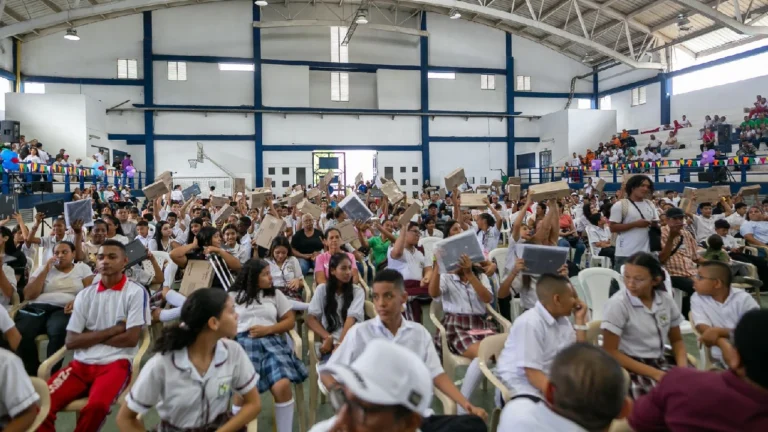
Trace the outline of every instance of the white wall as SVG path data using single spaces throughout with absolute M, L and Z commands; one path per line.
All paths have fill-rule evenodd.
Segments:
M 13 44 L 16 42 L 11 38 L 6 38 L 4 39 L 0 39 L 0 68 L 4 69 L 8 71 L 13 71 Z
M 634 69 L 628 66 L 622 64 L 598 73 L 599 79 L 599 91 L 601 92 L 624 85 L 655 77 L 660 71 L 648 69 Z
M 742 123 L 744 114 L 743 107 L 752 107 L 757 94 L 765 94 L 768 87 L 768 75 L 738 82 L 672 96 L 671 109 L 671 119 L 681 119 L 684 114 L 698 127 L 704 124 L 704 115 L 726 115 L 728 120 L 735 124 Z
M 495 75 L 495 90 L 481 90 L 480 74 L 456 74 L 454 79 L 429 79 L 429 110 L 471 111 L 502 112 L 506 111 L 506 77 L 499 75 Z
M 515 98 L 515 111 L 520 112 L 524 115 L 542 116 L 551 113 L 563 110 L 568 99 L 550 98 Z M 518 137 L 537 137 L 541 135 L 540 130 L 540 120 L 534 119 L 521 119 L 515 119 L 515 135 Z
M 218 64 L 210 63 L 187 63 L 187 81 L 168 81 L 167 62 L 154 62 L 154 103 L 160 104 L 199 105 L 238 106 L 242 105 L 253 106 L 253 73 L 237 71 L 219 71 Z
M 389 116 L 362 116 L 358 117 L 333 115 L 298 115 L 284 116 L 277 114 L 264 114 L 263 119 L 263 139 L 265 145 L 289 145 L 293 144 L 314 145 L 330 144 L 349 145 L 416 145 L 420 143 L 420 121 L 418 117 L 412 116 L 400 116 L 393 118 Z
M 596 150 L 598 141 L 605 141 L 617 131 L 616 118 L 616 111 L 568 109 L 568 150 L 569 154 L 575 152 L 578 154 L 585 155 L 587 149 Z
M 265 151 L 263 160 L 264 176 L 270 177 L 275 183 L 275 187 L 272 189 L 275 194 L 281 195 L 291 187 L 283 187 L 285 180 L 290 185 L 296 184 L 296 174 L 297 168 L 304 168 L 306 177 L 308 183 L 314 184 L 312 177 L 313 173 L 312 166 L 312 152 L 308 151 Z M 270 168 L 274 168 L 274 174 L 270 173 Z M 288 174 L 283 173 L 284 168 L 288 170 Z
M 463 118 L 455 117 L 436 117 L 430 120 L 430 136 L 443 136 L 456 137 L 467 136 L 471 137 L 486 136 L 499 137 L 506 136 L 507 119 L 476 117 Z
M 171 134 L 195 135 L 199 134 L 218 135 L 253 135 L 255 126 L 252 114 L 244 115 L 217 114 L 169 112 L 159 112 L 154 117 L 154 126 L 156 134 Z
M 591 69 L 584 65 L 558 53 L 544 46 L 524 38 L 512 35 L 512 54 L 514 58 L 514 75 L 531 76 L 531 91 L 538 92 L 569 92 L 571 80 L 573 77 L 591 73 Z M 577 80 L 576 87 L 576 92 L 592 92 L 591 75 L 585 79 Z
M 195 141 L 155 141 L 155 162 L 158 173 L 165 170 L 173 172 L 175 177 L 193 177 L 202 179 L 208 177 L 228 177 L 228 175 L 209 161 L 198 163 L 196 168 L 191 169 L 187 160 L 196 158 L 197 145 Z M 254 155 L 254 141 L 203 141 L 205 153 L 218 163 L 226 168 L 236 177 L 245 177 L 247 187 L 252 188 L 255 174 Z
M 349 73 L 349 101 L 345 102 L 331 101 L 331 72 L 319 71 L 309 71 L 309 93 L 310 107 L 317 108 L 343 108 L 374 109 L 378 108 L 377 97 L 376 73 Z
M 477 25 L 465 20 L 452 20 L 447 16 L 428 12 L 427 19 L 427 28 L 429 32 L 429 64 L 435 66 L 453 66 L 504 69 L 506 65 L 505 52 L 506 48 L 504 31 L 481 25 Z
M 617 111 L 617 126 L 618 130 L 625 129 L 649 129 L 658 127 L 660 124 L 660 104 L 661 100 L 659 83 L 655 83 L 646 87 L 646 104 L 631 107 L 631 90 L 621 92 L 611 95 L 611 100 L 612 110 Z
M 465 176 L 475 178 L 475 184 L 488 184 L 494 179 L 501 179 L 500 168 L 506 172 L 507 159 L 506 144 L 502 142 L 480 143 L 464 143 L 439 142 L 430 144 L 430 163 L 431 169 L 430 184 L 444 186 L 444 177 L 459 167 L 464 168 Z M 486 183 L 481 179 L 486 177 Z
M 394 109 L 413 110 L 421 109 L 421 104 L 420 91 L 421 87 L 419 71 L 379 69 L 376 74 L 378 109 L 396 110 Z
M 569 111 L 562 110 L 543 116 L 540 121 L 540 139 L 543 141 L 554 140 L 547 142 L 547 147 L 552 148 L 552 165 L 561 165 L 568 159 L 571 152 L 569 152 L 570 147 L 568 143 L 569 123 Z M 516 154 L 523 154 L 523 152 L 518 150 Z M 538 165 L 538 153 L 537 151 L 536 161 Z M 538 146 L 537 149 L 543 149 L 543 147 Z
M 309 90 L 309 66 L 295 66 L 273 65 L 262 65 L 262 105 L 267 106 L 292 107 L 310 107 Z
M 383 177 L 387 167 L 393 167 L 393 179 L 408 196 L 412 197 L 414 192 L 420 192 L 422 188 L 422 181 L 423 175 L 422 171 L 421 152 L 416 151 L 398 152 L 379 151 L 377 157 L 377 169 L 379 177 Z

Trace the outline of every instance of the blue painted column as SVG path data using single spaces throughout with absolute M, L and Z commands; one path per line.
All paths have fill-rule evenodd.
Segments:
M 593 93 L 591 101 L 591 109 L 599 109 L 599 77 L 597 72 L 593 72 Z M 596 68 L 592 69 L 596 71 Z
M 428 77 L 429 55 L 429 41 L 427 36 L 420 36 L 420 72 L 421 112 L 426 114 L 429 110 L 429 86 Z M 421 147 L 422 165 L 423 181 L 430 180 L 430 168 L 429 117 L 425 115 L 421 115 Z M 427 31 L 427 14 L 425 10 L 421 12 L 420 30 Z
M 262 75 L 261 52 L 261 36 L 259 27 L 253 27 L 253 48 L 254 70 L 254 105 L 257 110 L 263 108 L 262 99 Z M 263 117 L 262 113 L 254 113 L 255 141 L 254 149 L 255 161 L 255 179 L 254 183 L 258 188 L 263 186 Z M 253 4 L 253 21 L 256 22 L 260 21 L 260 7 Z
M 662 73 L 660 79 L 660 98 L 661 102 L 660 113 L 661 113 L 660 122 L 663 126 L 671 123 L 671 106 L 672 84 L 672 79 L 667 73 Z
M 514 87 L 515 83 L 514 70 L 514 58 L 512 55 L 512 40 L 510 32 L 505 34 L 506 50 L 506 114 L 513 114 L 515 111 L 515 100 Z M 508 117 L 506 120 L 507 124 L 507 176 L 515 176 L 515 118 Z
M 153 105 L 153 82 L 154 82 L 152 50 L 152 14 L 150 10 L 143 12 L 143 66 L 144 88 L 144 105 Z M 155 160 L 154 137 L 154 120 L 153 111 L 144 111 L 144 135 L 146 170 L 146 177 L 148 182 L 155 178 Z

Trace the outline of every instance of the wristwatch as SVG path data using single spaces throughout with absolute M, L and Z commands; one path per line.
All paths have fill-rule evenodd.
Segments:
M 586 331 L 590 328 L 586 325 L 582 325 L 574 324 L 573 327 L 575 330 L 580 331 Z

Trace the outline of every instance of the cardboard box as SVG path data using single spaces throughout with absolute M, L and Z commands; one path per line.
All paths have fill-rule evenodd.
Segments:
M 358 184 L 364 183 L 364 180 L 363 173 L 361 172 L 357 174 L 357 175 L 355 178 L 355 186 L 360 185 Z
M 511 184 L 507 184 L 506 189 L 507 194 L 512 201 L 516 201 L 520 200 L 521 189 L 521 185 Z
M 694 193 L 696 190 L 696 188 L 688 187 L 684 187 L 683 194 L 683 198 L 688 198 L 688 199 L 692 198 Z
M 322 215 L 322 209 L 318 206 L 311 203 L 305 199 L 297 205 L 298 210 L 303 214 L 310 214 L 315 220 L 319 220 Z
M 488 206 L 482 201 L 487 199 L 487 195 L 483 194 L 473 193 L 465 193 L 460 195 L 461 207 L 476 208 L 485 208 Z
M 412 203 L 401 216 L 398 221 L 401 226 L 405 225 L 421 212 L 421 205 L 417 203 Z
M 550 199 L 555 199 L 569 196 L 571 194 L 571 190 L 567 182 L 562 181 L 553 182 L 540 184 L 530 185 L 528 189 L 532 200 L 536 202 L 539 202 Z
M 445 200 L 446 194 L 446 189 L 444 188 L 440 188 L 438 191 L 440 199 L 443 200 Z
M 285 225 L 285 221 L 268 214 L 267 214 L 262 221 L 255 235 L 255 244 L 264 248 L 269 249 L 274 238 L 282 234 Z
M 159 175 L 155 178 L 155 182 L 160 181 L 164 182 L 170 191 L 171 189 L 172 191 L 172 173 L 169 171 L 164 171 Z
M 234 181 L 233 196 L 238 195 L 236 194 L 241 193 L 245 194 L 246 190 L 246 186 L 245 179 L 243 178 L 234 178 Z
M 508 184 L 521 185 L 521 177 L 508 177 L 507 185 Z
M 446 176 L 444 179 L 446 189 L 451 191 L 458 187 L 466 182 L 466 177 L 463 168 L 458 168 Z
M 351 220 L 361 221 L 365 222 L 369 220 L 374 216 L 360 197 L 356 194 L 350 194 L 339 203 L 338 205 Z
M 213 221 L 217 226 L 221 227 L 223 223 L 225 223 L 228 217 L 234 213 L 235 208 L 230 206 L 229 204 L 225 204 L 213 217 Z
M 355 229 L 353 221 L 348 219 L 341 223 L 335 226 L 340 232 L 341 236 L 341 243 L 351 243 L 358 238 L 356 229 Z
M 142 189 L 146 198 L 150 200 L 153 200 L 166 194 L 170 192 L 169 185 L 162 180 L 159 180 L 147 186 Z
M 263 186 L 267 188 L 269 188 L 273 187 L 272 180 L 270 177 L 264 177 L 264 181 Z
M 404 198 L 405 198 L 405 194 L 403 193 L 395 182 L 391 181 L 387 181 L 386 183 L 382 184 L 381 190 L 388 198 L 390 203 L 395 204 Z
M 696 190 L 695 195 L 696 196 L 695 201 L 696 205 L 703 203 L 715 203 L 719 202 L 722 198 L 726 197 L 730 197 L 730 188 L 727 186 L 715 186 L 710 188 L 700 189 Z
M 335 172 L 328 172 L 323 178 L 319 184 L 318 187 L 322 192 L 327 193 L 328 189 L 328 187 L 333 180 L 335 176 Z
M 491 189 L 497 191 L 501 191 L 502 181 L 500 180 L 493 180 L 490 185 Z
M 594 182 L 594 190 L 595 190 L 601 193 L 603 192 L 606 184 L 606 182 L 604 179 L 600 178 L 599 178 L 595 184 Z
M 224 205 L 228 205 L 230 202 L 229 198 L 220 196 L 212 196 L 210 199 L 211 204 L 215 207 L 223 207 Z
M 477 187 L 476 185 L 475 192 L 478 193 L 485 194 L 485 195 L 489 194 L 491 187 L 490 185 L 478 185 Z
M 761 190 L 761 185 L 752 185 L 750 186 L 745 186 L 740 189 L 738 193 L 742 196 L 747 196 L 751 195 L 758 196 Z
M 183 276 L 179 291 L 183 295 L 187 297 L 197 290 L 203 288 L 207 288 L 211 287 L 215 273 L 213 268 L 209 261 L 205 260 L 188 260 Z
M 294 206 L 304 200 L 304 192 L 302 191 L 294 191 L 289 195 L 288 200 L 288 205 L 290 206 Z
M 311 188 L 313 189 L 308 190 L 306 196 L 309 199 L 313 199 L 318 197 L 321 195 L 321 191 L 320 190 L 316 188 Z
M 256 188 L 251 194 L 251 208 L 263 208 L 266 203 L 266 199 L 272 196 L 272 191 L 268 188 Z

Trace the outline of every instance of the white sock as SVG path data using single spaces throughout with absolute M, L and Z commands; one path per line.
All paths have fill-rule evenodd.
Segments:
M 277 432 L 293 432 L 294 400 L 293 398 L 290 401 L 282 403 L 275 403 L 275 408 L 276 426 Z
M 240 406 L 232 405 L 232 406 L 231 410 L 233 415 L 237 415 L 241 409 L 241 407 Z
M 469 400 L 479 381 L 481 376 L 481 371 L 479 368 L 479 360 L 475 357 L 468 367 L 460 390 L 464 397 Z M 462 415 L 467 413 L 462 407 L 458 407 L 457 414 Z

